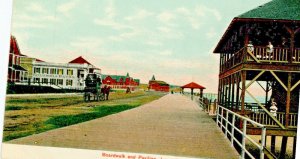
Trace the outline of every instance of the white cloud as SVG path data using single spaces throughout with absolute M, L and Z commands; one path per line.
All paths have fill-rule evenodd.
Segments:
M 121 22 L 116 22 L 115 17 L 117 14 L 116 9 L 115 9 L 113 1 L 108 1 L 108 5 L 104 8 L 104 14 L 105 12 L 104 18 L 95 18 L 93 22 L 94 22 L 94 24 L 102 26 L 106 26 L 111 27 L 116 30 L 126 29 L 130 29 L 133 27 L 129 27 L 131 26 L 124 24 L 119 23 Z
M 102 19 L 97 18 L 93 20 L 95 21 L 93 22 L 97 25 L 104 26 L 112 27 L 112 28 L 117 30 L 124 29 L 129 29 L 132 27 L 125 25 L 124 25 L 115 21 L 112 19 L 108 19 L 106 18 Z
M 166 33 L 170 33 L 171 31 L 171 29 L 166 27 L 158 27 L 157 29 L 161 32 Z
M 159 54 L 160 55 L 165 56 L 169 56 L 173 54 L 174 53 L 170 50 L 162 50 L 164 51 L 160 51 Z
M 174 14 L 170 12 L 166 11 L 161 13 L 156 17 L 162 22 L 167 23 L 168 23 L 175 19 L 176 18 Z
M 154 13 L 148 11 L 144 9 L 139 9 L 141 10 L 138 10 L 136 14 L 132 16 L 125 17 L 124 19 L 130 21 L 138 20 L 142 20 L 154 14 Z
M 97 37 L 81 37 L 76 39 L 72 42 L 69 44 L 76 50 L 85 49 L 90 52 L 90 51 L 94 51 L 99 49 L 102 45 L 103 43 L 102 39 L 101 39 Z
M 191 13 L 189 10 L 183 7 L 179 7 L 181 8 L 177 8 L 176 11 L 180 14 L 186 15 L 190 15 Z
M 62 4 L 57 7 L 57 11 L 61 13 L 66 16 L 70 16 L 70 11 L 77 5 L 77 1 L 68 1 L 70 2 L 64 3 Z
M 26 9 L 27 11 L 34 12 L 38 14 L 42 13 L 46 13 L 46 10 L 41 4 L 37 3 L 30 3 Z
M 184 37 L 184 34 L 180 31 L 177 30 L 173 28 L 162 26 L 161 26 L 156 29 L 160 32 L 151 34 L 154 35 L 156 34 L 158 38 L 163 39 L 180 39 Z
M 47 26 L 41 23 L 33 23 L 23 22 L 19 22 L 17 23 L 13 23 L 12 26 L 14 29 L 19 28 L 44 28 Z
M 114 1 L 110 0 L 109 2 L 108 0 L 108 4 L 104 10 L 107 17 L 110 19 L 114 18 L 116 15 L 116 10 L 114 5 Z
M 140 33 L 140 31 L 136 29 L 130 32 L 128 32 L 122 33 L 116 36 L 112 36 L 108 37 L 109 40 L 116 41 L 123 41 L 123 40 L 132 38 L 138 36 Z
M 217 34 L 214 28 L 212 28 L 206 33 L 206 37 L 209 39 L 210 39 L 214 38 Z
M 151 40 L 148 41 L 144 43 L 151 46 L 162 46 L 162 43 L 156 40 L 157 41 Z
M 206 7 L 208 6 L 201 5 L 199 5 L 195 7 L 195 12 L 197 16 L 206 17 L 204 16 L 209 16 L 209 14 L 212 14 L 216 19 L 216 20 L 220 21 L 222 18 L 221 14 L 220 13 L 217 9 Z
M 199 18 L 191 17 L 189 17 L 188 20 L 189 21 L 191 26 L 193 27 L 191 28 L 198 29 L 200 28 L 202 24 Z

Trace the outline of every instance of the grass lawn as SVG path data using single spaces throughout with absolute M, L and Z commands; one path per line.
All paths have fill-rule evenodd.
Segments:
M 115 92 L 110 94 L 110 98 L 108 101 L 90 102 L 83 102 L 83 95 L 54 95 L 44 96 L 32 95 L 34 96 L 7 97 L 6 101 L 4 125 L 3 140 L 5 142 L 14 139 L 42 132 L 53 129 L 71 125 L 105 116 L 134 108 L 162 97 L 165 94 L 156 92 L 146 92 L 140 91 L 135 93 L 126 94 L 123 92 Z

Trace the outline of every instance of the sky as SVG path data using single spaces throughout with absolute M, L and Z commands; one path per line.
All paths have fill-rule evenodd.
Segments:
M 102 69 L 102 74 L 111 74 L 124 75 L 128 72 L 132 77 L 140 79 L 142 83 L 148 83 L 153 74 L 159 80 L 163 80 L 174 85 L 183 85 L 193 81 L 207 88 L 204 92 L 217 92 L 219 64 L 219 55 L 212 52 L 233 18 L 247 11 L 269 2 L 269 0 L 153 0 L 87 0 L 83 1 L 77 0 L 14 0 L 13 4 L 11 33 L 16 37 L 22 54 L 49 62 L 66 63 L 79 56 L 83 57 L 94 65 Z

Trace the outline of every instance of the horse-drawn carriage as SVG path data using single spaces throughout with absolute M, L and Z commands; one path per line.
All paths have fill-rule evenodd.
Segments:
M 89 101 L 93 100 L 91 99 L 92 97 L 94 101 L 101 101 L 105 100 L 105 96 L 104 95 L 101 91 L 101 86 L 102 82 L 101 77 L 99 74 L 92 73 L 94 74 L 88 74 L 85 80 L 84 96 L 84 101 Z

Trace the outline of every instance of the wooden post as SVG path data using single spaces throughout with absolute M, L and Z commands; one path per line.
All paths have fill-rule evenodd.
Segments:
M 293 55 L 294 49 L 294 44 L 295 40 L 294 42 L 295 36 L 295 32 L 293 31 L 291 31 L 290 34 L 291 35 L 290 40 L 290 49 L 288 58 L 290 59 L 288 59 L 289 63 L 292 63 L 293 57 L 292 59 Z
M 219 79 L 218 85 L 218 89 L 217 100 L 220 105 L 220 101 L 221 87 L 221 79 Z M 221 65 L 220 64 L 220 66 L 221 66 Z M 200 91 L 201 91 L 201 90 L 200 89 Z
M 236 112 L 239 108 L 238 109 L 239 106 L 240 92 L 240 85 L 239 87 L 240 83 L 240 75 L 238 75 L 241 73 L 236 74 L 236 81 L 237 79 L 236 85 L 237 89 L 236 94 Z
M 219 105 L 220 103 L 223 107 L 224 106 L 224 102 L 223 104 L 224 98 L 224 80 L 222 77 L 221 81 L 221 85 L 220 89 L 221 87 L 220 94 L 220 98 Z
M 288 127 L 289 123 L 289 117 L 290 105 L 291 85 L 291 72 L 288 72 L 288 80 L 287 89 L 286 106 L 285 123 L 285 127 Z M 279 158 L 284 158 L 285 154 L 286 154 L 287 140 L 288 140 L 287 136 L 283 136 L 282 139 L 281 150 Z
M 276 139 L 276 136 L 272 135 L 271 138 L 271 151 L 274 155 L 275 153 Z
M 296 144 L 297 136 L 296 136 L 294 137 L 293 138 L 293 158 L 295 158 L 296 150 Z
M 200 89 L 200 97 L 203 98 L 203 89 Z
M 231 81 L 232 76 L 231 74 L 228 78 L 228 84 L 229 82 L 228 87 L 228 98 L 227 103 L 229 104 L 227 104 L 230 109 L 231 110 L 232 110 L 231 97 L 231 93 L 232 79 Z
M 288 80 L 287 91 L 286 106 L 285 122 L 285 127 L 288 127 L 289 125 L 289 117 L 290 107 L 291 91 L 291 72 L 289 72 L 288 75 Z
M 241 110 L 243 116 L 245 113 L 245 98 L 246 84 L 246 72 L 244 69 L 242 72 L 241 78 L 242 84 L 241 99 Z
M 231 98 L 232 110 L 234 110 L 235 104 L 234 105 L 235 91 L 235 74 L 233 74 L 231 80 L 232 85 L 232 89 Z
M 268 99 L 269 85 L 269 81 L 266 81 L 266 90 L 264 91 L 266 91 L 265 104 L 266 105 L 267 105 Z
M 282 139 L 281 149 L 279 157 L 281 159 L 281 158 L 285 158 L 287 143 L 288 136 L 287 138 L 287 136 L 283 136 Z

